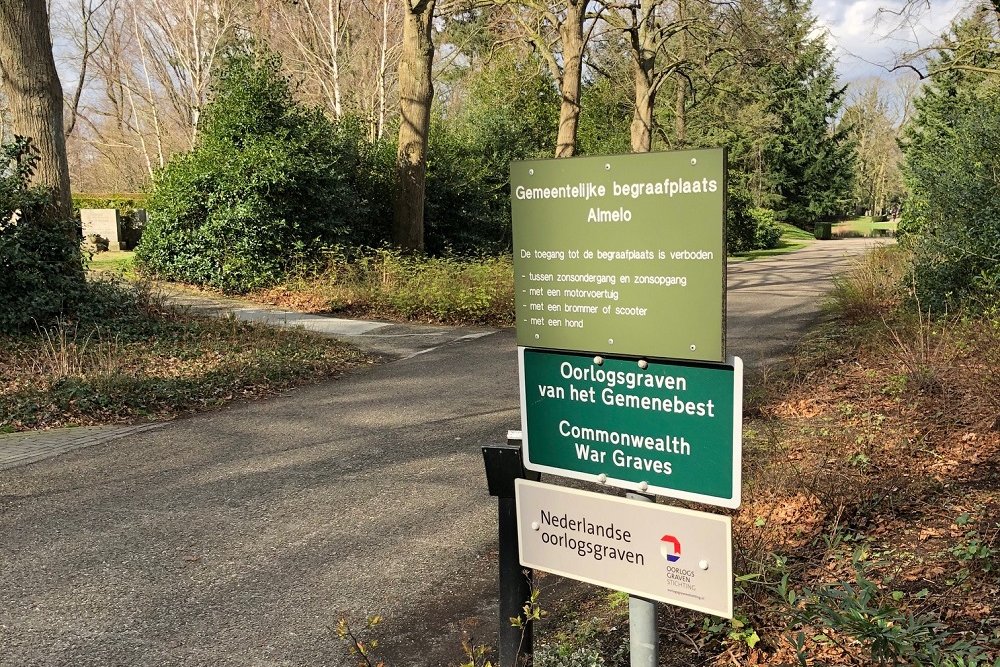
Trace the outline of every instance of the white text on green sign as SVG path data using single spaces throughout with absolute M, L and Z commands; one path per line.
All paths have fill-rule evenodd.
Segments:
M 689 365 L 615 358 L 597 358 L 591 355 L 519 348 L 522 430 L 525 464 L 528 469 L 639 491 L 732 508 L 740 505 L 742 404 L 742 362 L 735 357 L 729 365 Z
M 724 268 L 725 153 L 720 149 L 520 162 L 511 164 L 515 289 L 518 344 L 533 347 L 720 362 L 724 357 Z

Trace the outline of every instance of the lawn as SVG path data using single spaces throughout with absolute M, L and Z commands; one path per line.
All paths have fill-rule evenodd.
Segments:
M 814 239 L 814 235 L 790 224 L 778 222 L 778 225 L 781 229 L 782 233 L 777 247 L 772 249 L 747 251 L 730 255 L 730 261 L 746 261 L 791 253 L 805 247 Z
M 133 251 L 106 251 L 98 253 L 94 253 L 87 263 L 88 270 L 98 272 L 112 272 L 127 273 L 132 270 L 134 253 Z
M 843 222 L 832 225 L 832 234 L 834 238 L 873 237 L 873 230 L 878 228 L 891 230 L 894 234 L 898 223 L 894 222 L 883 222 L 877 223 L 873 221 L 871 217 L 867 216 Z

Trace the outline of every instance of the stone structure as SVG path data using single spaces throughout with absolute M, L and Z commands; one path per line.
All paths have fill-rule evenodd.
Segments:
M 108 240 L 110 250 L 127 250 L 122 234 L 122 227 L 117 209 L 81 209 L 80 214 L 82 226 L 82 234 L 84 239 L 91 234 L 96 234 Z

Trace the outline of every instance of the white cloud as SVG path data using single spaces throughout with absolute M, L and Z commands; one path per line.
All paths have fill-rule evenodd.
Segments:
M 838 60 L 838 74 L 843 82 L 878 76 L 892 78 L 888 69 L 898 62 L 902 54 L 930 46 L 958 14 L 966 8 L 967 0 L 949 0 L 935 1 L 930 7 L 907 14 L 914 4 L 899 0 L 818 0 L 813 7 L 819 26 L 827 32 L 829 44 Z

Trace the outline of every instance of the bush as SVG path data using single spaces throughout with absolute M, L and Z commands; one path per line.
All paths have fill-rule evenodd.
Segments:
M 501 167 L 497 161 L 484 154 L 477 142 L 449 128 L 442 122 L 435 122 L 432 127 L 429 151 L 425 206 L 425 233 L 427 252 L 433 255 L 453 253 L 466 256 L 486 253 L 490 254 L 509 248 L 511 244 L 511 226 L 509 202 L 509 163 Z
M 281 305 L 293 304 L 310 311 L 343 312 L 362 317 L 505 326 L 513 325 L 514 299 L 512 260 L 509 254 L 485 258 L 430 257 L 404 254 L 393 250 L 338 249 L 329 254 L 325 270 L 318 275 L 306 275 L 275 290 L 258 294 L 259 299 Z
M 750 210 L 750 214 L 755 223 L 754 242 L 754 249 L 772 249 L 778 247 L 782 233 L 776 219 L 776 215 L 773 210 L 764 208 L 754 208 Z
M 902 242 L 914 251 L 913 277 L 917 298 L 924 307 L 938 311 L 953 310 L 961 306 L 985 311 L 1000 304 L 1000 187 L 995 176 L 1000 170 L 1000 95 L 990 103 L 967 109 L 957 121 L 949 140 L 938 143 L 933 157 L 911 161 L 908 168 L 917 188 L 904 213 Z
M 899 243 L 912 248 L 914 258 L 912 279 L 920 305 L 940 312 L 963 307 L 986 312 L 1000 305 L 1000 181 L 1000 91 L 995 78 L 984 74 L 1000 63 L 994 51 L 970 49 L 969 57 L 982 71 L 940 67 L 915 103 L 918 112 L 905 131 L 906 176 L 911 193 L 905 206 L 899 232 Z M 966 44 L 992 43 L 988 25 L 972 18 L 954 25 L 948 40 Z M 947 65 L 951 55 L 946 51 L 933 64 Z
M 82 261 L 74 222 L 53 218 L 53 199 L 50 191 L 41 187 L 29 187 L 28 183 L 39 158 L 29 138 L 15 137 L 14 141 L 0 146 L 0 303 L 0 330 L 5 331 L 45 324 L 68 312 L 83 300 L 85 287 Z
M 751 208 L 751 199 L 749 194 L 744 188 L 732 188 L 729 192 L 726 223 L 727 241 L 727 253 L 732 254 L 755 250 L 776 248 L 780 240 L 781 230 L 776 221 L 774 211 L 763 208 Z
M 358 207 L 349 174 L 358 173 L 357 139 L 349 131 L 340 132 L 316 109 L 308 109 L 293 101 L 289 82 L 280 75 L 280 59 L 276 54 L 238 51 L 228 55 L 213 88 L 213 98 L 202 115 L 198 142 L 191 152 L 175 157 L 154 179 L 154 189 L 149 201 L 150 220 L 136 255 L 141 267 L 158 276 L 239 293 L 278 283 L 292 265 L 316 261 L 325 246 L 350 240 L 350 222 L 356 219 Z

